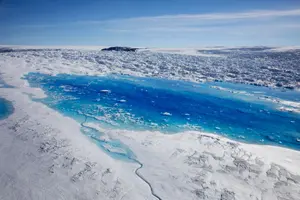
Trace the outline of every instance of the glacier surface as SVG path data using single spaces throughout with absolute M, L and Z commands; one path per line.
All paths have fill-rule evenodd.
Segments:
M 226 81 L 266 86 L 293 89 L 300 89 L 300 74 L 299 70 L 300 56 L 300 50 L 296 49 L 286 50 L 282 51 L 270 48 L 257 48 L 225 48 L 194 50 L 192 54 L 187 50 L 178 51 L 166 50 L 141 50 L 137 52 L 105 52 L 98 50 L 51 49 L 13 49 L 9 52 L 5 51 L 1 54 L 2 59 L 16 58 L 26 60 L 24 61 L 47 69 L 48 65 L 59 67 L 63 67 L 64 69 L 73 68 L 71 72 L 80 74 L 85 73 L 92 75 L 109 73 L 126 74 L 141 76 L 159 77 L 164 78 L 186 80 L 199 82 L 204 81 Z M 54 70 L 63 72 L 63 68 Z M 79 66 L 84 66 L 84 70 Z
M 0 52 L 0 78 L 2 85 L 10 85 L 0 88 L 0 96 L 13 104 L 14 112 L 6 118 L 0 121 L 0 199 L 117 199 L 121 200 L 144 199 L 188 199 L 234 200 L 239 199 L 252 200 L 281 199 L 300 200 L 300 151 L 275 146 L 248 144 L 231 140 L 222 136 L 204 132 L 200 130 L 186 130 L 176 134 L 164 134 L 159 130 L 132 130 L 116 128 L 105 128 L 94 121 L 83 121 L 85 128 L 103 133 L 100 137 L 100 141 L 107 141 L 106 150 L 123 154 L 125 147 L 135 154 L 130 161 L 114 158 L 100 149 L 98 145 L 85 137 L 82 133 L 82 124 L 67 115 L 61 113 L 41 102 L 34 100 L 47 98 L 48 93 L 38 87 L 32 87 L 24 77 L 29 73 L 41 73 L 51 75 L 66 74 L 100 76 L 104 77 L 108 74 L 126 74 L 141 77 L 155 77 L 198 82 L 207 81 L 227 81 L 282 88 L 282 96 L 257 95 L 260 91 L 246 92 L 233 88 L 227 88 L 217 84 L 210 89 L 232 96 L 236 95 L 240 98 L 256 98 L 251 100 L 273 104 L 277 111 L 290 115 L 299 116 L 299 100 L 289 96 L 290 89 L 299 90 L 299 50 L 264 48 L 239 49 L 221 48 L 171 51 L 158 49 L 135 52 L 102 52 L 98 50 L 82 49 L 39 49 L 14 48 Z M 112 95 L 114 91 L 103 87 L 99 92 L 103 95 Z M 117 104 L 131 103 L 125 98 L 117 98 Z M 173 117 L 172 112 L 162 111 L 162 117 Z M 124 146 L 115 146 L 110 141 L 120 141 Z M 61 89 L 73 91 L 69 86 Z M 185 113 L 187 118 L 190 113 Z

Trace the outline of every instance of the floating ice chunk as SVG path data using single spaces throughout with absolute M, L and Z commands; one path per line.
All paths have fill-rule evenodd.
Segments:
M 151 122 L 150 125 L 153 126 L 158 127 L 158 124 L 153 122 Z
M 183 114 L 186 116 L 190 116 L 190 114 L 188 113 Z
M 221 130 L 221 128 L 219 127 L 215 127 L 216 130 Z
M 122 99 L 120 100 L 118 101 L 122 103 L 128 102 L 124 99 Z
M 111 93 L 111 90 L 100 90 L 101 93 Z
M 164 112 L 160 114 L 167 116 L 172 116 L 172 114 L 168 112 Z
M 300 113 L 300 109 L 296 108 L 287 107 L 281 106 L 283 107 L 279 107 L 280 112 L 281 111 L 295 113 Z
M 300 142 L 300 138 L 297 138 L 296 141 L 299 142 Z

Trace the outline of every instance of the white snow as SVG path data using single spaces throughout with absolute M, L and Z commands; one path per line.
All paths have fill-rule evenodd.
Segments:
M 80 132 L 80 125 L 72 119 L 63 116 L 40 103 L 33 102 L 19 89 L 1 89 L 0 96 L 12 101 L 15 109 L 15 112 L 5 120 L 0 121 L 0 132 L 1 136 L 0 145 L 0 199 L 6 200 L 41 199 L 142 199 L 152 199 L 148 186 L 132 172 L 139 167 L 137 164 L 119 161 L 111 158 L 103 152 Z M 31 93 L 35 94 L 34 89 Z
M 162 199 L 205 199 L 220 199 L 228 191 L 233 197 L 230 199 L 241 199 L 245 200 L 249 199 L 278 199 L 288 197 L 288 199 L 299 199 L 299 192 L 300 188 L 299 179 L 300 154 L 299 152 L 278 147 L 268 146 L 253 145 L 238 143 L 222 137 L 210 134 L 198 132 L 188 132 L 172 135 L 165 135 L 158 132 L 141 132 L 125 131 L 120 130 L 107 133 L 119 139 L 131 148 L 136 154 L 139 161 L 145 165 L 141 172 L 145 178 L 151 182 L 153 187 Z
M 210 57 L 222 57 L 222 55 L 216 55 L 201 53 L 197 50 L 202 49 L 206 50 L 205 49 L 207 48 L 198 48 L 200 49 L 192 48 L 151 48 L 146 50 L 148 50 L 148 51 L 160 53 L 176 54 L 183 55 L 201 56 Z M 142 51 L 147 51 L 145 50 L 139 50 Z
M 126 74 L 138 76 L 151 76 L 178 80 L 188 80 L 194 82 L 198 82 L 219 80 L 267 86 L 272 87 L 293 88 L 299 90 L 300 87 L 298 79 L 299 75 L 298 64 L 300 60 L 299 49 L 292 49 L 289 51 L 271 51 L 276 47 L 256 47 L 252 48 L 242 47 L 234 47 L 230 48 L 222 47 L 204 48 L 172 49 L 160 51 L 154 48 L 142 49 L 136 52 L 101 52 L 99 47 L 78 47 L 74 48 L 68 47 L 57 47 L 57 49 L 52 49 L 49 47 L 10 47 L 15 52 L 2 52 L 0 46 L 1 60 L 16 60 L 20 59 L 28 64 L 29 67 L 36 66 L 36 70 L 47 71 L 52 74 L 57 73 L 68 73 L 92 75 L 103 75 L 108 73 L 119 74 Z M 197 55 L 181 52 L 191 52 L 196 52 Z

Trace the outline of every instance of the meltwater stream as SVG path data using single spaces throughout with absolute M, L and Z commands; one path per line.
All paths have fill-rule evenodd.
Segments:
M 38 100 L 68 116 L 78 120 L 82 125 L 82 132 L 88 136 L 105 151 L 111 155 L 120 158 L 134 159 L 134 153 L 119 141 L 101 139 L 102 133 L 97 129 L 87 126 L 88 122 L 99 125 L 104 130 L 120 129 L 136 131 L 151 130 L 159 131 L 166 134 L 172 134 L 188 130 L 198 130 L 220 134 L 235 140 L 251 143 L 274 145 L 300 150 L 300 116 L 299 112 L 300 93 L 296 91 L 283 91 L 261 87 L 238 84 L 214 82 L 210 83 L 194 83 L 153 78 L 142 78 L 120 75 L 98 76 L 84 76 L 61 74 L 54 76 L 37 73 L 29 73 L 25 77 L 32 87 L 42 88 L 49 97 Z M 293 108 L 296 103 L 295 111 L 289 112 L 280 108 Z

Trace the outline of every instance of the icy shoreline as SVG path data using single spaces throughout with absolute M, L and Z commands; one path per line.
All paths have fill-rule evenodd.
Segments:
M 103 152 L 94 144 L 85 138 L 85 137 L 80 131 L 80 124 L 73 120 L 63 116 L 40 103 L 32 102 L 27 95 L 15 89 L 4 89 L 0 91 L 0 95 L 13 102 L 16 111 L 6 119 L 0 121 L 0 131 L 1 135 L 0 146 L 0 198 L 3 199 L 110 199 L 151 199 L 151 194 L 147 185 L 137 178 L 133 172 L 138 166 L 138 164 L 119 161 L 110 157 Z
M 299 152 L 268 146 L 248 145 L 231 141 L 211 134 L 204 134 L 192 132 L 169 136 L 156 133 L 145 133 L 145 134 L 120 131 L 112 134 L 119 138 L 135 152 L 137 152 L 137 158 L 141 160 L 144 164 L 144 168 L 142 171 L 158 192 L 162 199 L 194 199 L 196 194 L 197 198 L 218 199 L 223 195 L 229 195 L 228 199 L 279 199 L 288 196 L 288 199 L 299 199 L 299 172 L 298 167 L 300 163 L 300 157 Z M 178 191 L 182 191 L 174 194 L 172 191 Z M 165 180 L 170 180 L 166 185 Z M 181 198 L 177 197 L 181 194 Z

